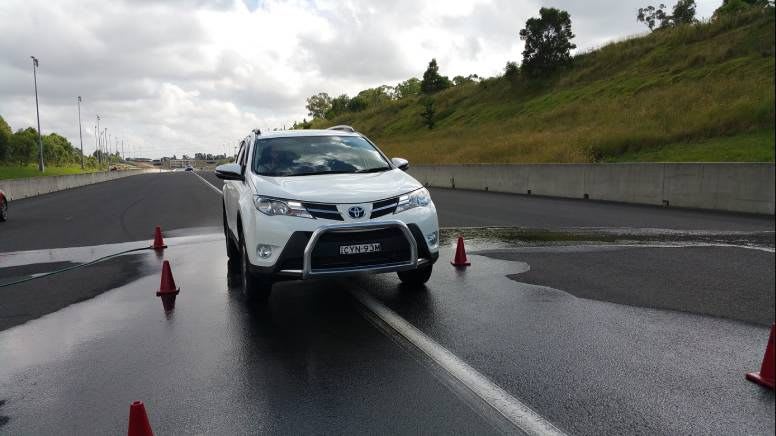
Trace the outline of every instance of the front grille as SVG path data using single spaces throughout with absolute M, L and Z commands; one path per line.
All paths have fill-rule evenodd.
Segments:
M 383 200 L 373 203 L 372 211 L 370 217 L 372 219 L 394 213 L 398 204 L 398 198 L 391 198 L 393 199 Z
M 350 267 L 365 267 L 378 265 L 410 262 L 411 252 L 409 243 L 401 230 L 396 227 L 376 230 L 340 232 L 328 232 L 321 236 L 311 254 L 311 270 Z M 339 252 L 341 245 L 365 244 L 366 243 L 380 243 L 382 251 L 374 253 L 343 255 Z
M 332 220 L 343 221 L 343 218 L 338 210 L 336 205 L 331 204 L 315 203 L 303 203 L 303 205 L 312 216 L 316 218 L 328 219 Z

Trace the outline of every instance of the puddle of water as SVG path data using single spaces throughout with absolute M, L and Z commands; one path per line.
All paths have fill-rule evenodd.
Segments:
M 746 248 L 756 248 L 772 252 L 774 247 L 774 232 L 719 232 L 683 231 L 664 229 L 591 228 L 573 228 L 553 230 L 512 227 L 482 227 L 478 228 L 443 228 L 440 232 L 440 244 L 445 245 L 455 244 L 457 237 L 462 235 L 467 241 L 467 246 L 470 244 L 479 248 L 499 248 L 537 246 L 582 245 L 660 245 L 668 247 L 676 245 L 686 246 L 693 245 L 709 245 L 740 246 Z
M 3 268 L 34 264 L 64 262 L 82 263 L 91 261 L 101 257 L 128 250 L 150 246 L 150 240 L 106 244 L 91 246 L 59 248 L 0 253 L 0 268 Z M 210 233 L 208 234 L 172 237 L 166 237 L 165 242 L 169 245 L 179 246 L 222 239 L 223 235 L 219 233 Z

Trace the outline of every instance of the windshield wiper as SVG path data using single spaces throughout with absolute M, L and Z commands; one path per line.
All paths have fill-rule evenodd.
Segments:
M 392 168 L 387 166 L 385 167 L 379 167 L 367 169 L 359 170 L 355 172 L 359 173 L 371 173 L 378 172 L 387 171 L 391 169 Z

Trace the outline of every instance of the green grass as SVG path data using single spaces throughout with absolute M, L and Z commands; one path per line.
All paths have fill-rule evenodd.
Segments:
M 390 155 L 405 157 L 417 164 L 513 162 L 586 162 L 661 159 L 707 161 L 773 161 L 774 84 L 774 13 L 772 9 L 658 32 L 614 43 L 576 57 L 573 68 L 540 81 L 523 79 L 511 82 L 503 78 L 488 79 L 481 83 L 455 87 L 435 94 L 436 125 L 433 130 L 426 129 L 420 116 L 423 106 L 419 97 L 394 101 L 359 112 L 346 114 L 330 121 L 315 120 L 315 128 L 336 124 L 350 124 L 373 139 Z
M 623 154 L 607 160 L 611 162 L 773 162 L 775 146 L 774 139 L 776 134 L 775 130 L 763 130 L 752 133 L 746 133 L 734 136 L 720 137 L 697 142 L 669 144 L 658 148 Z
M 80 165 L 75 164 L 66 166 L 58 167 L 47 166 L 44 173 L 41 174 L 38 170 L 37 165 L 18 166 L 0 165 L 0 179 L 10 179 L 34 177 L 47 176 L 52 176 L 76 174 L 95 171 L 95 169 L 82 171 Z

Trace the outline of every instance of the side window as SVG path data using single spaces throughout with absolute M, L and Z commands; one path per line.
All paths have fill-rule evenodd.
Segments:
M 247 137 L 242 143 L 243 154 L 240 156 L 240 160 L 239 162 L 241 166 L 245 167 L 246 165 L 250 147 L 249 144 L 251 144 L 250 137 Z
M 239 150 L 235 159 L 235 163 L 237 163 L 242 164 L 244 151 L 245 151 L 245 143 L 246 142 L 242 141 L 239 146 Z

